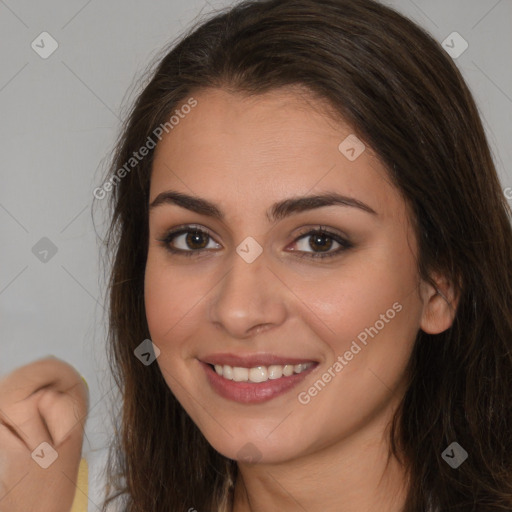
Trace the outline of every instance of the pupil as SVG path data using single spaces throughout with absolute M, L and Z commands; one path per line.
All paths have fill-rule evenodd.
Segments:
M 325 249 L 327 245 L 327 249 L 329 249 L 331 240 L 325 235 L 318 235 L 318 234 L 313 236 L 314 244 L 324 249 Z M 311 248 L 315 249 L 316 248 L 312 246 L 314 245 L 310 243 Z M 321 243 L 323 239 L 324 243 Z
M 202 233 L 198 232 L 192 232 L 187 235 L 187 243 L 195 248 L 199 247 L 194 247 L 196 243 L 200 245 L 200 241 L 202 236 L 204 236 Z M 203 248 L 204 247 L 200 247 L 199 248 Z

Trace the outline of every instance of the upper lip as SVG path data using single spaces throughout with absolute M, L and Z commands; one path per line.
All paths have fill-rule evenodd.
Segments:
M 256 354 L 240 355 L 229 353 L 216 353 L 204 357 L 199 360 L 205 363 L 215 365 L 226 365 L 234 367 L 242 367 L 251 368 L 259 366 L 283 365 L 290 364 L 302 364 L 315 361 L 311 359 L 296 358 L 284 356 L 280 356 L 268 353 L 260 353 Z

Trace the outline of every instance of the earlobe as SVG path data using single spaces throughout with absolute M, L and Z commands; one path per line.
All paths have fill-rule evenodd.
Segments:
M 430 284 L 422 281 L 421 286 L 421 294 L 423 301 L 423 310 L 420 324 L 420 328 L 425 332 L 429 334 L 438 334 L 444 332 L 452 326 L 456 313 L 458 302 L 458 298 L 455 293 L 454 285 L 444 277 L 434 277 L 436 284 L 436 288 Z

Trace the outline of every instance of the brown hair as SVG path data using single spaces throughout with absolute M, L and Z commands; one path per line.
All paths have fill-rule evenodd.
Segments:
M 109 175 L 114 185 L 110 194 L 111 220 L 105 244 L 113 261 L 110 277 L 109 362 L 123 402 L 115 437 L 109 453 L 109 482 L 104 510 L 116 496 L 123 496 L 126 512 L 230 510 L 237 465 L 213 449 L 168 388 L 156 363 L 146 367 L 134 356 L 134 349 L 149 335 L 144 306 L 144 274 L 148 242 L 148 202 L 153 150 L 121 179 L 113 176 L 182 102 L 201 89 L 213 87 L 253 95 L 288 86 L 301 86 L 327 101 L 340 120 L 346 121 L 361 140 L 375 151 L 387 168 L 390 178 L 412 209 L 419 249 L 418 272 L 428 282 L 433 271 L 448 277 L 461 294 L 453 327 L 435 336 L 419 330 L 408 367 L 409 385 L 390 431 L 391 451 L 407 468 L 410 484 L 404 512 L 417 512 L 429 509 L 488 512 L 512 510 L 512 245 L 511 210 L 504 197 L 475 102 L 457 67 L 439 44 L 425 31 L 395 11 L 372 0 L 258 0 L 241 2 L 194 27 L 170 48 L 135 103 L 117 145 Z M 440 457 L 444 449 L 456 440 L 470 455 L 455 471 Z

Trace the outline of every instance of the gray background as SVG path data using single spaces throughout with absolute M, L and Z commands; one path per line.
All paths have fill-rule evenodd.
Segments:
M 149 2 L 138 0 L 51 0 L 44 2 L 24 0 L 0 0 L 0 156 L 1 160 L 0 219 L 2 246 L 0 253 L 0 377 L 17 367 L 47 355 L 55 355 L 76 367 L 88 380 L 91 396 L 91 410 L 86 430 L 84 453 L 90 461 L 91 483 L 89 511 L 98 511 L 101 461 L 104 456 L 109 428 L 105 420 L 110 389 L 105 354 L 105 291 L 99 265 L 99 244 L 91 216 L 92 190 L 100 185 L 105 163 L 119 130 L 123 114 L 138 90 L 138 80 L 161 48 L 180 34 L 194 20 L 231 3 L 197 0 L 160 0 Z M 456 60 L 478 104 L 504 189 L 512 192 L 511 148 L 512 100 L 512 0 L 395 0 L 386 2 L 423 26 L 440 42 L 456 30 L 470 45 Z M 45 60 L 31 47 L 32 41 L 42 46 L 40 34 L 46 31 L 58 42 L 58 49 Z M 95 216 L 96 229 L 102 235 L 106 219 Z M 48 246 L 48 238 L 58 252 L 37 253 Z M 45 39 L 45 52 L 49 49 L 49 40 Z

